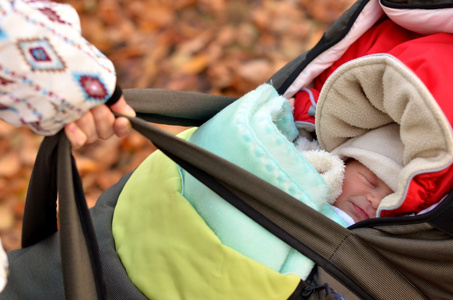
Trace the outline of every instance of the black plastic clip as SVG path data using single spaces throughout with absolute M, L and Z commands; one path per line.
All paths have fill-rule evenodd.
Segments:
M 332 289 L 331 289 L 330 285 L 326 283 L 321 285 L 315 286 L 309 286 L 305 287 L 301 293 L 301 296 L 305 298 L 310 296 L 313 292 L 316 292 L 321 290 L 325 290 L 326 294 L 326 297 L 337 300 L 346 300 L 346 298 L 337 292 Z

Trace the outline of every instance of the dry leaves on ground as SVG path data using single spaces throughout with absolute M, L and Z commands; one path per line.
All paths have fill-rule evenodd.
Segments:
M 241 96 L 265 81 L 286 63 L 313 46 L 319 40 L 326 29 L 353 1 L 349 0 L 174 0 L 167 1 L 150 0 L 68 0 L 59 2 L 72 4 L 79 12 L 83 35 L 113 61 L 117 70 L 119 84 L 124 88 L 159 88 L 192 91 L 233 96 Z M 20 248 L 20 237 L 25 195 L 36 152 L 42 138 L 32 133 L 26 128 L 15 128 L 0 121 L 0 233 L 6 250 Z M 154 149 L 153 145 L 138 134 L 134 133 L 123 139 L 114 138 L 88 146 L 74 152 L 82 178 L 89 206 L 93 205 L 100 194 L 126 173 L 131 171 Z M 165 127 L 176 132 L 182 128 Z

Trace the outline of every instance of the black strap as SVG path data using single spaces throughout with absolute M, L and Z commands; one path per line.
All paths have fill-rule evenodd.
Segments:
M 197 146 L 176 137 L 142 120 L 130 118 L 133 128 L 148 138 L 162 151 L 192 175 L 251 218 L 285 242 L 315 262 L 361 298 L 366 299 L 374 299 L 376 294 L 372 294 L 362 286 L 362 275 L 367 276 L 366 281 L 373 277 L 373 281 L 378 283 L 378 294 L 391 298 L 394 294 L 394 289 L 389 289 L 389 284 L 403 291 L 405 295 L 415 299 L 419 297 L 419 291 L 396 270 L 392 267 L 354 233 L 338 224 L 272 185 L 243 169 Z M 373 273 L 363 266 L 367 265 L 367 261 L 373 261 Z M 345 258 L 353 263 L 343 264 Z M 360 251 L 350 251 L 353 249 L 360 249 Z
M 363 299 L 375 298 L 362 285 L 360 274 L 354 264 L 342 265 L 345 257 L 363 266 L 368 260 L 381 261 L 377 254 L 364 243 L 356 235 L 277 188 L 256 176 L 233 164 L 199 147 L 176 137 L 138 118 L 129 118 L 134 128 L 148 138 L 162 151 L 195 177 L 258 223 L 297 250 L 311 259 Z M 56 164 L 58 189 L 60 196 L 61 242 L 65 288 L 68 299 L 90 299 L 103 298 L 105 294 L 101 264 L 90 218 L 89 218 L 80 180 L 70 154 L 69 143 L 62 132 L 56 137 L 46 138 L 39 152 L 35 169 L 45 165 L 42 170 L 33 170 L 32 183 L 27 200 L 24 230 L 24 245 L 30 245 L 38 241 L 32 238 L 36 234 L 42 238 L 56 231 L 56 221 L 55 206 L 50 204 L 55 201 L 56 191 L 53 175 Z M 384 263 L 372 266 L 376 272 L 366 272 L 366 276 L 375 276 L 374 280 L 381 288 L 379 295 L 392 297 L 391 289 L 386 288 L 389 283 L 399 286 L 415 299 L 418 294 L 400 274 Z M 34 207 L 50 217 L 50 221 L 42 221 L 42 215 L 35 215 Z M 349 249 L 361 249 L 359 256 Z M 55 160 L 55 150 L 59 157 Z
M 57 229 L 57 224 L 56 213 L 57 207 L 56 203 L 57 195 L 56 183 L 57 179 L 57 171 L 55 158 L 57 155 L 57 148 L 58 138 L 45 138 L 40 147 L 37 156 L 31 176 L 24 210 L 22 234 L 22 248 L 29 247 L 53 234 Z
M 123 90 L 126 101 L 137 111 L 137 116 L 147 121 L 158 123 L 162 123 L 170 125 L 189 126 L 199 126 L 211 118 L 217 113 L 237 99 L 238 98 L 232 97 L 184 91 L 178 91 L 163 89 L 148 89 L 127 89 Z
M 80 178 L 72 156 L 69 143 L 63 131 L 55 136 L 45 138 L 39 150 L 31 178 L 25 206 L 22 237 L 22 247 L 28 247 L 48 237 L 57 231 L 57 221 L 56 202 L 58 193 L 60 229 L 60 246 L 66 299 L 106 299 L 106 291 L 103 270 L 96 238 L 86 202 Z

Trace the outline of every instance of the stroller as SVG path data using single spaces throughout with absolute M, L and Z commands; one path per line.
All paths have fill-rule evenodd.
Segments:
M 194 131 L 188 131 L 177 138 L 150 125 L 146 121 L 186 126 L 202 126 L 239 101 L 234 98 L 165 90 L 127 89 L 124 95 L 142 119 L 131 119 L 134 128 L 150 139 L 160 150 L 152 155 L 138 168 L 102 194 L 94 208 L 87 211 L 80 182 L 67 142 L 62 134 L 44 140 L 31 179 L 24 218 L 23 248 L 8 253 L 11 271 L 7 287 L 0 297 L 4 299 L 209 299 L 445 299 L 453 296 L 451 273 L 453 266 L 453 199 L 451 194 L 453 139 L 450 123 L 451 113 L 447 81 L 452 68 L 446 63 L 452 54 L 453 3 L 446 1 L 401 1 L 371 0 L 357 2 L 336 21 L 314 48 L 298 57 L 277 72 L 269 81 L 276 94 L 291 98 L 302 88 L 315 86 L 315 82 L 327 69 L 332 68 L 321 89 L 316 109 L 316 122 L 296 122 L 298 129 L 316 136 L 321 146 L 329 151 L 351 138 L 390 123 L 397 123 L 405 146 L 404 167 L 398 178 L 398 190 L 379 212 L 381 217 L 359 222 L 346 229 L 266 180 L 203 148 L 185 141 Z M 185 171 L 280 240 L 316 263 L 307 278 L 277 272 L 223 245 L 183 197 L 180 176 Z M 385 22 L 427 38 L 415 47 L 403 47 L 394 52 L 353 55 L 343 62 L 344 55 L 374 26 Z M 422 214 L 401 217 L 398 213 L 423 210 L 432 205 L 431 210 Z M 57 231 L 55 212 L 57 193 L 59 197 L 60 230 Z M 286 132 L 279 120 L 274 121 L 280 132 Z M 424 20 L 422 25 L 412 20 Z

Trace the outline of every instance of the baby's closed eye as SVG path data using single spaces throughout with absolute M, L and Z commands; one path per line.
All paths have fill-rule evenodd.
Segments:
M 378 181 L 376 176 L 370 172 L 370 174 L 367 174 L 361 173 L 364 183 L 366 184 L 372 188 L 377 188 L 378 186 Z

